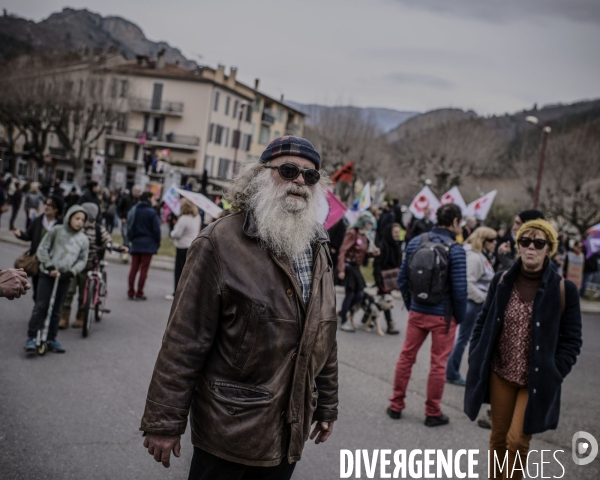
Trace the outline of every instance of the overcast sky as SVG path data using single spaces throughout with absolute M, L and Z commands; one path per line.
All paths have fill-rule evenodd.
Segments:
M 238 79 L 252 86 L 255 77 L 261 78 L 261 90 L 277 98 L 283 92 L 286 98 L 305 103 L 344 104 L 422 111 L 445 107 L 473 109 L 480 114 L 502 114 L 530 107 L 534 104 L 565 103 L 600 97 L 600 0 L 160 0 L 129 1 L 117 0 L 56 0 L 3 0 L 0 4 L 10 12 L 38 21 L 63 7 L 85 8 L 103 15 L 121 16 L 139 25 L 150 40 L 163 40 L 181 49 L 186 56 L 213 67 L 219 63 L 238 67 Z

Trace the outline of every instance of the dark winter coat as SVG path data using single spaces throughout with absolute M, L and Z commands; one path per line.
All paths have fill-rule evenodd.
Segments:
M 446 301 L 452 302 L 452 313 L 457 323 L 461 323 L 466 316 L 467 296 L 467 279 L 466 256 L 464 248 L 458 242 L 450 248 L 449 259 L 449 278 L 451 293 L 451 298 L 436 305 L 427 305 L 412 301 L 409 285 L 408 272 L 409 272 L 408 263 L 412 255 L 418 248 L 421 242 L 421 236 L 411 240 L 405 249 L 405 256 L 399 273 L 398 284 L 403 297 L 406 308 L 422 314 L 444 317 L 446 310 Z M 429 234 L 430 241 L 441 243 L 445 241 L 455 240 L 455 235 L 447 229 L 436 227 Z
M 160 246 L 161 239 L 160 220 L 156 210 L 147 202 L 140 202 L 137 206 L 135 213 L 133 224 L 129 227 L 128 238 L 131 244 L 131 253 L 137 253 L 156 254 Z
M 402 261 L 401 241 L 395 241 L 392 236 L 392 226 L 390 223 L 383 231 L 382 235 L 377 240 L 377 245 L 381 251 L 380 255 L 374 258 L 373 266 L 374 270 L 374 278 L 377 286 L 379 287 L 383 286 L 382 270 L 398 269 Z
M 20 240 L 27 241 L 31 242 L 29 251 L 32 253 L 36 252 L 41 241 L 46 232 L 43 225 L 43 221 L 44 215 L 40 215 L 34 219 L 31 223 L 29 227 L 26 231 L 21 231 L 21 235 L 18 237 Z M 62 219 L 59 219 L 56 224 L 62 224 Z
M 565 280 L 565 309 L 561 319 L 561 295 L 560 286 L 561 278 L 548 263 L 544 270 L 541 283 L 534 299 L 531 335 L 531 355 L 528 386 L 529 397 L 526 409 L 523 430 L 526 435 L 540 433 L 557 427 L 560 413 L 561 384 L 575 363 L 582 344 L 582 330 L 579 298 L 577 288 L 571 281 Z M 475 420 L 483 403 L 490 403 L 489 380 L 492 358 L 503 327 L 505 312 L 517 277 L 521 269 L 522 262 L 520 258 L 506 273 L 501 282 L 502 273 L 498 273 L 493 280 L 485 303 L 474 328 L 470 342 L 469 363 L 464 402 L 464 410 L 471 420 Z
M 117 208 L 117 213 L 121 219 L 126 219 L 129 212 L 134 205 L 138 203 L 139 199 L 134 197 L 130 194 L 121 196 L 117 201 L 117 203 L 116 210 Z
M 431 231 L 435 227 L 432 221 L 428 219 L 423 218 L 421 219 L 413 219 L 413 223 L 411 224 L 411 228 L 409 233 L 409 237 L 411 240 L 415 238 L 424 233 Z

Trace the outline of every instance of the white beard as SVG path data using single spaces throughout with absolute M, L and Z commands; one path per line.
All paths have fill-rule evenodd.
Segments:
M 315 238 L 320 227 L 317 218 L 318 207 L 320 200 L 324 195 L 323 187 L 319 184 L 312 187 L 299 185 L 290 182 L 278 185 L 273 179 L 270 170 L 266 169 L 252 180 L 249 185 L 250 192 L 248 205 L 254 216 L 259 237 L 263 245 L 278 255 L 284 255 L 293 260 L 301 253 L 307 249 Z M 300 198 L 289 196 L 290 192 L 304 197 Z

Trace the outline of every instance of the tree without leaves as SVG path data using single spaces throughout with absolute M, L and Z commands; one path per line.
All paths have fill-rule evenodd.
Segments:
M 429 177 L 433 178 L 433 188 L 438 194 L 442 194 L 454 186 L 460 186 L 466 176 L 478 177 L 485 175 L 496 175 L 501 167 L 500 161 L 506 150 L 504 142 L 491 130 L 486 126 L 483 119 L 474 118 L 470 119 L 448 122 L 434 128 L 428 129 L 416 134 L 409 135 L 394 144 L 395 153 L 393 161 L 405 171 L 409 172 L 416 178 L 424 179 Z
M 380 133 L 372 119 L 365 119 L 361 114 L 360 109 L 352 107 L 335 107 L 321 110 L 313 121 L 313 126 L 306 129 L 305 134 L 321 154 L 324 167 L 333 172 L 350 161 L 354 162 L 354 179 L 360 179 L 364 181 L 373 181 L 377 176 L 382 174 L 388 149 L 387 143 L 383 140 Z M 351 200 L 353 188 L 345 188 L 340 184 L 337 192 L 344 201 Z
M 564 132 L 551 132 L 548 139 L 540 200 L 540 206 L 546 215 L 561 223 L 565 222 L 576 227 L 582 235 L 589 227 L 600 221 L 600 120 L 596 119 L 585 124 Z M 539 161 L 539 148 L 534 154 L 529 154 L 521 170 L 526 180 L 527 191 L 534 197 Z

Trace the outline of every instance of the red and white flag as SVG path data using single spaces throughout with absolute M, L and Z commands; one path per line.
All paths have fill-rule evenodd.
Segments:
M 420 219 L 424 218 L 424 209 L 429 208 L 431 215 L 432 220 L 435 215 L 437 210 L 440 206 L 440 202 L 428 186 L 425 186 L 414 199 L 409 207 L 409 211 L 412 213 L 415 218 Z
M 440 202 L 443 205 L 453 203 L 459 206 L 464 216 L 464 213 L 467 207 L 466 203 L 457 187 L 455 186 L 447 192 L 441 197 Z
M 319 204 L 318 217 L 318 221 L 325 226 L 323 227 L 327 230 L 337 223 L 344 215 L 347 210 L 346 206 L 341 201 L 331 190 L 328 190 L 326 195 Z
M 480 220 L 485 220 L 490 210 L 496 195 L 498 191 L 494 190 L 480 198 L 474 201 L 469 204 L 464 212 L 464 216 L 473 216 Z

